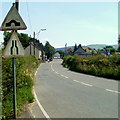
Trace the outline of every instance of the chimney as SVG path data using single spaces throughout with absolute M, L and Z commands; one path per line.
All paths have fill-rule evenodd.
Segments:
M 79 44 L 78 48 L 82 47 L 81 46 L 81 44 Z

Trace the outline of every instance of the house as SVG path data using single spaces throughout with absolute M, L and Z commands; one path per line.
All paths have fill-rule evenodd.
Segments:
M 78 48 L 74 53 L 74 55 L 83 56 L 87 56 L 92 55 L 91 51 L 87 48 L 81 46 L 81 44 L 79 44 Z
M 54 59 L 60 59 L 60 55 L 57 51 L 53 56 Z
M 39 59 L 42 60 L 44 60 L 45 55 L 45 51 L 44 53 L 42 45 L 41 43 L 35 43 L 35 46 L 33 43 L 29 43 L 31 44 L 25 48 L 25 56 L 34 55 Z

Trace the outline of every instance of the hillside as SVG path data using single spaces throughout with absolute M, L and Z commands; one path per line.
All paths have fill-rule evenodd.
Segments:
M 87 45 L 87 47 L 98 49 L 102 49 L 107 46 L 109 46 L 109 45 L 105 44 L 90 44 L 92 45 Z M 117 51 L 118 45 L 111 45 L 110 46 L 114 46 L 112 47 L 115 48 Z
M 86 46 L 93 49 L 95 48 L 96 49 L 102 49 L 107 46 L 109 46 L 109 45 L 105 44 L 91 44 Z M 65 47 L 61 47 L 63 48 L 55 48 L 57 52 L 59 50 L 65 51 Z M 113 46 L 113 49 L 114 47 L 117 51 L 118 45 L 110 45 L 110 46 Z M 66 48 L 70 48 L 74 49 L 74 46 L 69 46 Z

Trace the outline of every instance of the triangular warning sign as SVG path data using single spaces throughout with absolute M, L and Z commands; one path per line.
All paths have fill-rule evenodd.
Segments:
M 3 31 L 12 30 L 23 30 L 27 29 L 27 28 L 23 20 L 17 10 L 15 6 L 12 6 L 10 10 L 4 20 L 2 24 L 0 29 Z
M 16 32 L 13 32 L 13 34 L 11 36 L 10 40 L 9 40 L 5 49 L 3 53 L 3 56 L 6 57 L 17 57 L 24 56 L 24 48 L 22 46 L 21 42 L 20 42 Z

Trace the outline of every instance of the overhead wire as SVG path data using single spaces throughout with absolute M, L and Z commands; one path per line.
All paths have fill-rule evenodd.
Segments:
M 26 0 L 26 4 L 27 8 L 28 18 L 30 26 L 31 34 L 33 33 L 33 28 L 31 22 L 30 13 L 29 15 L 29 10 L 28 1 Z

